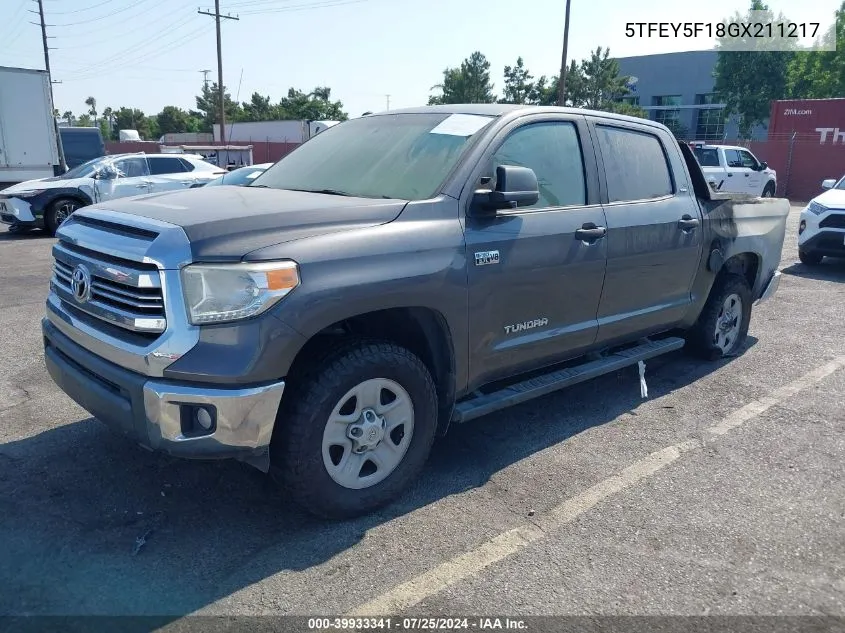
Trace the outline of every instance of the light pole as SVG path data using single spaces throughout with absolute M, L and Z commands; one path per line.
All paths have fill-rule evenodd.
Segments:
M 565 80 L 567 68 L 567 62 L 568 40 L 570 17 L 570 4 L 571 0 L 566 0 L 565 18 L 565 22 L 561 66 L 559 82 L 558 103 L 559 106 L 565 106 Z

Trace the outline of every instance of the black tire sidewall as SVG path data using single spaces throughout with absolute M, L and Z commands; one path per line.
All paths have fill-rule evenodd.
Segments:
M 56 217 L 57 215 L 58 207 L 65 203 L 70 202 L 77 204 L 77 210 L 80 205 L 74 200 L 70 198 L 60 198 L 50 203 L 50 204 L 45 214 L 44 224 L 46 229 L 51 235 L 55 235 L 59 227 Z
M 718 279 L 712 290 L 696 325 L 693 329 L 688 340 L 695 351 L 708 358 L 713 359 L 735 356 L 742 348 L 746 340 L 749 327 L 752 308 L 752 298 L 751 291 L 746 280 L 742 276 L 735 274 L 726 274 Z M 732 294 L 737 294 L 742 302 L 742 314 L 739 333 L 734 343 L 727 353 L 713 343 L 713 337 L 719 312 L 726 298 Z
M 348 349 L 328 359 L 324 370 L 317 372 L 301 384 L 302 394 L 294 394 L 294 406 L 283 408 L 282 416 L 289 415 L 289 419 L 279 419 L 283 431 L 275 439 L 274 456 L 283 485 L 289 489 L 295 500 L 315 514 L 330 518 L 343 518 L 365 513 L 384 505 L 398 496 L 419 473 L 428 458 L 435 436 L 437 417 L 437 399 L 433 381 L 423 362 L 406 350 L 392 344 L 372 342 Z M 401 462 L 387 478 L 372 487 L 360 490 L 345 488 L 332 479 L 323 463 L 322 446 L 324 429 L 331 413 L 341 398 L 353 387 L 371 378 L 385 378 L 397 382 L 408 392 L 414 409 L 414 429 L 410 445 Z
M 776 189 L 775 185 L 771 182 L 768 182 L 764 188 L 763 193 L 763 197 L 767 197 L 766 194 L 767 192 L 771 192 L 771 196 L 768 197 L 774 197 L 776 193 Z
M 811 266 L 820 264 L 823 258 L 823 257 L 811 251 L 803 251 L 799 249 L 799 259 L 802 264 Z

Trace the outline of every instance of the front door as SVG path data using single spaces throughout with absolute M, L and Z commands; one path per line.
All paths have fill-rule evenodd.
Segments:
M 151 189 L 148 164 L 145 156 L 132 156 L 114 160 L 114 166 L 116 170 L 116 177 L 97 181 L 97 187 L 100 200 L 107 200 L 144 194 L 149 193 Z
M 743 167 L 749 170 L 745 175 L 746 187 L 746 193 L 755 196 L 761 196 L 763 191 L 763 176 L 760 164 L 754 156 L 748 150 L 737 150 Z
M 675 323 L 685 316 L 691 304 L 691 286 L 699 264 L 702 250 L 702 217 L 677 149 L 668 144 L 671 138 L 667 134 L 662 138 L 639 127 L 626 127 L 623 123 L 608 125 L 599 123 L 594 128 L 606 177 L 607 269 L 598 315 L 599 328 L 597 342 L 610 345 L 620 340 L 650 333 Z
M 727 167 L 726 171 L 727 173 L 726 183 L 722 190 L 731 193 L 739 193 L 743 194 L 750 193 L 750 181 L 752 174 L 751 168 L 744 165 L 742 157 L 739 151 L 735 149 L 726 149 L 724 150 Z
M 473 179 L 474 188 L 495 188 L 495 172 L 498 164 L 533 168 L 539 180 L 540 198 L 536 205 L 501 212 L 491 218 L 466 217 L 466 234 L 470 307 L 469 311 L 471 383 L 478 384 L 577 355 L 594 342 L 597 329 L 596 315 L 605 272 L 606 244 L 603 238 L 588 237 L 578 231 L 586 226 L 605 227 L 604 213 L 598 201 L 595 159 L 583 117 L 575 116 L 541 120 L 504 130 L 493 144 L 483 160 L 479 179 Z

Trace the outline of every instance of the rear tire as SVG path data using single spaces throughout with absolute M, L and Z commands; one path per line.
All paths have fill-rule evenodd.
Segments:
M 745 343 L 750 322 L 752 300 L 751 291 L 745 278 L 736 274 L 724 274 L 718 278 L 696 323 L 687 333 L 687 346 L 694 354 L 709 360 L 715 360 L 736 355 Z
M 435 436 L 438 407 L 434 381 L 422 361 L 406 349 L 389 342 L 360 342 L 335 350 L 299 378 L 289 382 L 290 391 L 284 395 L 271 446 L 271 474 L 289 491 L 296 502 L 313 514 L 326 518 L 350 518 L 374 511 L 397 498 L 419 474 L 428 458 Z
M 814 266 L 819 265 L 822 261 L 824 256 L 818 253 L 810 251 L 805 251 L 799 250 L 799 259 L 802 264 L 809 266 Z
M 79 208 L 83 206 L 79 201 L 71 198 L 60 198 L 50 204 L 45 214 L 45 229 L 51 236 L 55 236 L 56 232 L 63 222 Z

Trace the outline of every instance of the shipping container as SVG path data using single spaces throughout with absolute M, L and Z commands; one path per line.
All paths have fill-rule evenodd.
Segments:
M 768 136 L 769 140 L 791 140 L 794 133 L 796 141 L 814 141 L 821 145 L 839 145 L 845 148 L 845 98 L 828 99 L 781 100 L 772 102 Z
M 10 184 L 35 179 L 51 177 L 60 173 L 59 148 L 50 90 L 50 79 L 46 71 L 20 68 L 0 67 L 0 183 Z
M 226 124 L 226 142 L 269 142 L 301 144 L 317 134 L 335 125 L 337 121 L 279 120 L 275 121 L 239 122 Z M 214 124 L 214 142 L 220 142 L 220 124 Z

